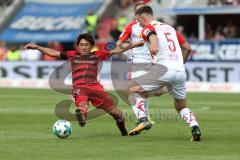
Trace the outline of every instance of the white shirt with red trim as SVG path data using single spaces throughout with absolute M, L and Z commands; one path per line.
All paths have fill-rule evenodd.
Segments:
M 127 25 L 122 33 L 119 38 L 119 41 L 125 42 L 126 40 L 130 39 L 133 43 L 141 41 L 143 41 L 142 34 L 143 33 L 141 33 L 143 29 L 140 25 L 136 20 L 133 21 Z M 140 47 L 134 48 L 131 50 L 132 56 L 131 55 L 132 63 L 132 64 L 141 63 L 151 63 L 152 60 L 151 55 L 147 46 L 147 44 L 144 44 L 144 45 Z
M 186 70 L 185 69 L 184 66 L 182 53 L 180 45 L 181 45 L 186 42 L 184 38 L 182 37 L 180 33 L 176 32 L 174 28 L 169 25 L 159 22 L 155 21 L 151 21 L 142 31 L 142 35 L 144 40 L 148 41 L 149 36 L 152 34 L 156 34 L 158 38 L 158 47 L 159 51 L 158 52 L 154 57 L 153 63 L 163 65 L 171 69 L 182 71 Z

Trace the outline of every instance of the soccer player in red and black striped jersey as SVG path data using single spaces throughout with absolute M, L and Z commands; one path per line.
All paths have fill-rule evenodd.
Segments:
M 25 48 L 30 49 L 36 49 L 50 56 L 55 57 L 61 58 L 69 61 L 71 65 L 72 73 L 72 78 L 73 90 L 72 95 L 75 101 L 75 104 L 77 108 L 75 114 L 80 126 L 85 126 L 85 120 L 87 116 L 87 111 L 89 107 L 89 101 L 96 107 L 101 108 L 112 116 L 116 121 L 118 127 L 122 135 L 124 136 L 128 134 L 125 125 L 124 117 L 122 111 L 118 108 L 114 102 L 104 90 L 103 86 L 99 82 L 97 78 L 98 76 L 98 66 L 100 62 L 105 60 L 109 57 L 114 54 L 119 54 L 135 47 L 142 46 L 145 42 L 137 42 L 123 48 L 116 47 L 116 48 L 108 51 L 104 50 L 100 51 L 91 52 L 92 47 L 94 47 L 95 43 L 93 37 L 89 34 L 80 34 L 77 39 L 77 43 L 79 51 L 74 51 L 60 52 L 52 49 L 39 46 L 31 43 L 25 46 Z

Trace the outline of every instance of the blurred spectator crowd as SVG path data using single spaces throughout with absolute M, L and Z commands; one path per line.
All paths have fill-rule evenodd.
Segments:
M 125 26 L 129 23 L 128 19 L 124 14 L 120 14 L 117 19 L 112 19 L 106 23 L 101 23 L 97 16 L 93 11 L 89 10 L 86 17 L 85 21 L 86 25 L 86 31 L 91 34 L 96 38 L 96 45 L 93 50 L 106 49 L 106 43 L 111 41 L 115 43 L 117 42 L 118 38 L 123 31 Z M 0 61 L 40 61 L 38 60 L 51 61 L 58 59 L 50 57 L 45 54 L 43 54 L 37 50 L 28 50 L 24 49 L 24 45 L 18 44 L 7 44 L 3 41 L 0 41 Z M 216 25 L 210 21 L 206 20 L 205 31 L 205 39 L 219 41 L 225 39 L 240 38 L 239 24 L 234 21 L 229 20 L 225 22 L 223 21 Z M 176 30 L 189 40 L 197 40 L 197 29 L 195 29 L 196 32 L 188 31 L 187 26 L 183 25 L 176 24 L 175 26 Z M 76 49 L 76 46 L 62 44 L 56 41 L 52 41 L 44 45 L 45 46 L 59 51 L 63 51 L 71 49 Z M 223 5 L 240 5 L 240 0 L 208 0 L 208 6 Z M 120 8 L 124 9 L 133 4 L 134 3 L 138 2 L 138 0 L 117 0 Z M 126 60 L 126 56 L 121 54 L 113 56 L 112 60 Z M 6 6 L 12 3 L 12 0 L 0 0 L 0 6 Z M 164 23 L 164 19 L 157 19 L 160 21 Z M 151 0 L 144 0 L 145 4 Z M 109 37 L 106 35 L 110 35 L 110 39 L 105 37 Z M 102 32 L 108 32 L 106 34 Z
M 234 5 L 235 6 L 240 5 L 240 0 L 208 0 L 208 6 L 214 6 L 218 5 L 216 6 L 229 5 Z
M 0 0 L 0 6 L 3 7 L 8 6 L 14 1 L 12 0 Z
M 48 61 L 58 60 L 55 58 L 53 58 L 46 55 L 36 50 L 28 50 L 24 49 L 24 45 L 14 45 L 6 44 L 6 42 L 2 41 L 0 41 L 0 61 L 37 61 L 41 60 Z M 207 22 L 205 28 L 205 36 L 206 40 L 211 40 L 218 41 L 226 39 L 236 38 L 240 38 L 240 33 L 237 25 L 235 25 L 232 21 L 228 21 L 226 25 L 222 25 L 214 26 L 211 23 Z M 112 36 L 112 42 L 116 42 L 119 36 L 123 30 L 123 26 L 125 26 L 127 22 L 124 16 L 120 16 L 118 20 L 115 22 L 115 26 L 111 29 L 109 34 Z M 49 42 L 44 46 L 60 51 L 65 51 L 66 48 L 65 45 L 60 43 L 56 41 L 53 41 Z M 187 35 L 185 32 L 184 26 L 178 25 L 175 26 L 176 30 L 190 40 L 197 40 L 197 36 L 195 34 Z M 114 56 L 112 60 L 126 60 L 126 56 L 122 55 L 116 55 L 118 56 Z M 96 46 L 95 45 L 94 50 L 103 49 L 103 47 Z M 76 49 L 76 46 L 73 46 L 72 49 Z M 163 19 L 159 19 L 159 20 L 163 22 Z M 97 43 L 98 45 L 98 40 Z
M 129 6 L 133 4 L 138 2 L 142 2 L 147 3 L 151 1 L 152 0 L 117 0 L 117 4 L 119 5 L 121 9 L 125 9 Z
M 221 24 L 217 25 L 218 26 L 212 24 L 211 22 L 206 22 L 205 29 L 205 39 L 207 40 L 211 40 L 218 41 L 226 39 L 231 39 L 240 38 L 240 33 L 239 26 L 235 24 L 232 21 L 228 20 L 226 25 Z M 197 40 L 197 35 L 194 33 L 186 34 L 184 26 L 180 25 L 176 25 L 175 27 L 177 31 L 181 33 L 183 35 L 190 40 Z
M 7 47 L 6 42 L 2 41 L 0 41 L 0 60 L 3 61 L 37 61 L 41 60 L 48 61 L 57 60 L 57 59 L 41 53 L 41 52 L 37 50 L 27 49 L 24 48 L 24 45 L 11 45 Z M 50 42 L 45 46 L 59 51 L 64 51 L 64 49 L 63 45 L 58 42 L 54 41 Z
M 239 30 L 237 25 L 235 25 L 232 21 L 228 21 L 227 24 L 228 25 L 222 26 L 224 25 L 219 25 L 214 29 L 211 24 L 212 23 L 207 23 L 205 27 L 205 35 L 206 39 L 213 39 L 217 41 L 222 40 L 228 38 L 226 39 L 235 38 L 239 38 L 240 36 Z

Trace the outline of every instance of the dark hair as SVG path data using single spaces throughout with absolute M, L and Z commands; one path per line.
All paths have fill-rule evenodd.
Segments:
M 82 33 L 84 34 L 80 34 L 77 39 L 77 44 L 78 46 L 80 42 L 83 38 L 84 39 L 90 43 L 92 47 L 93 45 L 94 47 L 95 43 L 94 38 L 88 33 Z
M 136 13 L 136 15 L 146 13 L 152 15 L 153 15 L 153 11 L 151 7 L 149 6 L 144 6 L 142 7 L 136 11 L 135 15 Z
M 140 3 L 136 3 L 134 7 L 134 11 L 136 12 L 137 7 L 141 5 L 145 5 L 145 3 L 143 2 L 138 2 Z

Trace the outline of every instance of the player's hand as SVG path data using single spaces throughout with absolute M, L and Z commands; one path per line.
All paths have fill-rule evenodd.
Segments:
M 37 49 L 38 47 L 38 45 L 31 43 L 28 44 L 23 48 L 28 49 Z
M 136 42 L 135 44 L 138 48 L 139 47 L 144 45 L 144 41 L 138 41 L 140 42 Z

